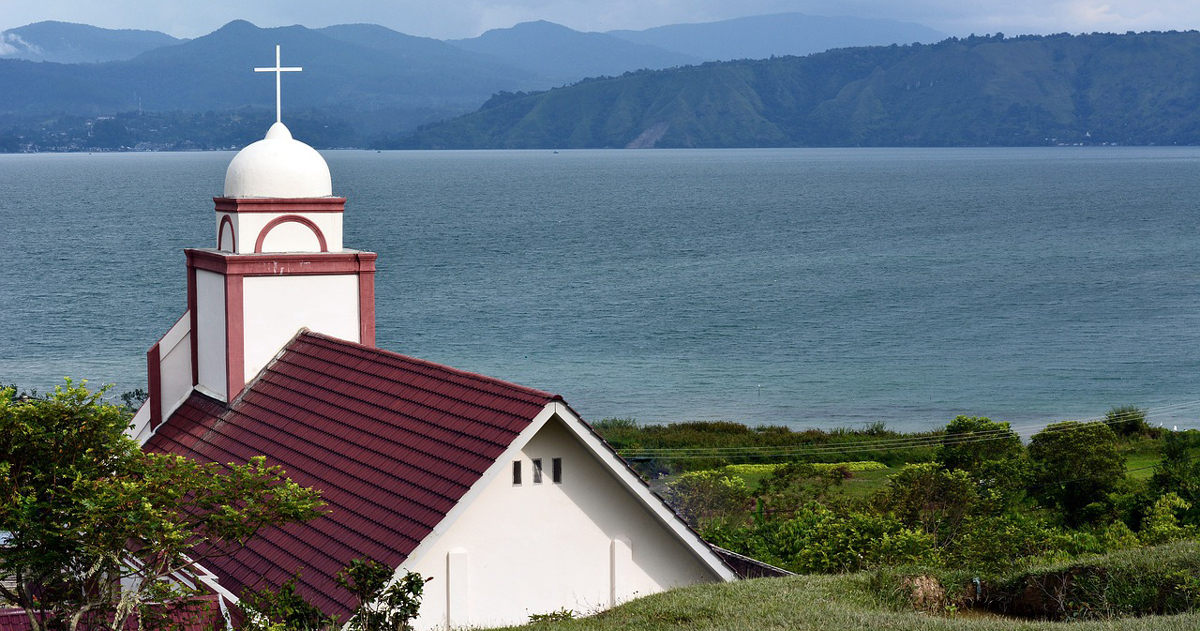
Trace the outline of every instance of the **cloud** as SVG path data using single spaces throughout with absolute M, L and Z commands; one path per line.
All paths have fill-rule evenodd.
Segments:
M 42 52 L 40 48 L 27 42 L 17 34 L 7 33 L 0 33 L 0 56 L 15 55 L 27 56 L 31 53 L 35 56 L 40 56 Z

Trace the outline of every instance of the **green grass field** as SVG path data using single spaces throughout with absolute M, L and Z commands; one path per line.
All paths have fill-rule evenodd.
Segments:
M 726 584 L 688 587 L 642 598 L 587 618 L 517 627 L 523 629 L 553 629 L 557 631 L 706 630 L 753 631 L 784 629 L 799 631 L 1026 631 L 1180 631 L 1200 629 L 1200 613 L 1067 623 L 1029 621 L 968 612 L 950 615 L 932 615 L 909 610 L 897 610 L 872 594 L 868 588 L 869 574 L 828 576 L 797 576 L 779 579 L 759 579 Z

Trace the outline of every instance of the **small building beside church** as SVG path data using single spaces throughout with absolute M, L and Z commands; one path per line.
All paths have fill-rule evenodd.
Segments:
M 651 490 L 561 396 L 380 349 L 375 346 L 375 253 L 344 248 L 341 236 L 346 199 L 334 196 L 330 172 L 323 158 L 277 121 L 263 139 L 246 147 L 228 164 L 223 195 L 215 198 L 214 247 L 186 249 L 187 311 L 147 353 L 149 397 L 135 417 L 133 432 L 145 449 L 179 454 L 203 461 L 242 462 L 262 454 L 297 483 L 320 489 L 330 513 L 312 522 L 266 529 L 235 554 L 206 562 L 206 583 L 232 605 L 244 590 L 279 585 L 299 570 L 298 590 L 327 614 L 345 618 L 355 605 L 333 578 L 352 559 L 369 557 L 396 569 L 398 577 L 410 570 L 428 578 L 416 627 L 426 629 L 524 623 L 530 615 L 566 609 L 585 615 L 637 597 L 680 586 L 737 579 L 723 552 L 708 545 Z

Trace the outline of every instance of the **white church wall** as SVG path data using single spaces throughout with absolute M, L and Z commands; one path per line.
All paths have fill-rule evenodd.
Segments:
M 126 433 L 142 444 L 152 435 L 151 421 L 151 406 L 157 406 L 161 419 L 167 418 L 183 401 L 192 392 L 191 351 L 191 320 L 189 311 L 184 314 L 152 348 L 148 353 L 157 353 L 157 364 L 148 360 L 149 370 L 158 370 L 159 390 L 157 396 L 153 393 L 138 410 L 131 422 L 131 429 Z M 148 381 L 153 382 L 154 375 L 148 375 Z
M 125 434 L 131 437 L 140 444 L 144 444 L 151 436 L 150 419 L 150 409 L 156 402 L 147 399 L 134 415 L 130 422 L 130 427 Z
M 434 579 L 425 588 L 417 627 L 422 629 L 525 623 L 530 615 L 566 608 L 584 615 L 633 598 L 684 585 L 720 580 L 575 438 L 555 416 L 520 450 L 522 484 L 514 485 L 511 460 L 500 463 L 504 468 L 435 543 L 408 567 Z M 562 458 L 562 484 L 553 482 L 553 458 Z M 542 481 L 535 484 L 533 459 L 542 460 Z
M 244 332 L 244 381 L 254 377 L 303 326 L 317 332 L 356 342 L 360 341 L 358 277 L 354 275 L 307 275 L 303 276 L 276 276 L 246 277 L 243 282 Z
M 197 334 L 198 359 L 197 363 L 199 384 L 203 386 L 222 399 L 227 398 L 226 370 L 226 317 L 224 276 L 204 270 L 196 270 L 196 294 L 197 330 L 193 333 Z
M 324 238 L 327 252 L 340 252 L 343 248 L 343 218 L 341 212 L 278 213 L 255 212 L 251 213 L 229 213 L 236 236 L 236 254 L 254 254 L 257 242 L 264 229 L 272 222 L 282 218 L 300 216 L 312 223 Z M 272 226 L 264 240 L 263 252 L 317 252 L 321 251 L 314 232 L 305 224 L 292 221 L 285 221 Z M 217 213 L 218 237 L 220 229 L 221 213 Z
M 264 236 L 261 249 L 263 253 L 276 252 L 320 252 L 322 248 L 318 235 L 307 225 L 294 221 L 276 224 Z
M 158 343 L 160 376 L 161 418 L 166 419 L 192 391 L 191 336 L 190 313 L 186 313 L 167 333 Z

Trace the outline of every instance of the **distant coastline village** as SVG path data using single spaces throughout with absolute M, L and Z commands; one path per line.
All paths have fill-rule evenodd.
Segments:
M 1119 406 L 1101 420 L 1050 424 L 1024 442 L 1007 423 L 962 415 L 936 431 L 902 435 L 883 426 L 830 431 L 695 422 L 651 427 L 616 418 L 591 424 L 560 395 L 377 348 L 374 253 L 343 242 L 345 206 L 326 161 L 283 123 L 281 75 L 303 69 L 283 65 L 278 46 L 274 66 L 253 69 L 276 79 L 276 122 L 229 161 L 221 194 L 213 199 L 212 242 L 186 249 L 186 276 L 186 312 L 147 351 L 147 396 L 126 412 L 73 383 L 42 396 L 6 389 L 0 399 L 0 440 L 6 441 L 0 550 L 0 631 L 82 629 L 459 629 L 511 625 L 655 628 L 974 628 L 975 623 L 1047 630 L 1062 620 L 1103 620 L 1105 629 L 1200 627 L 1200 436 L 1151 426 L 1143 408 Z

